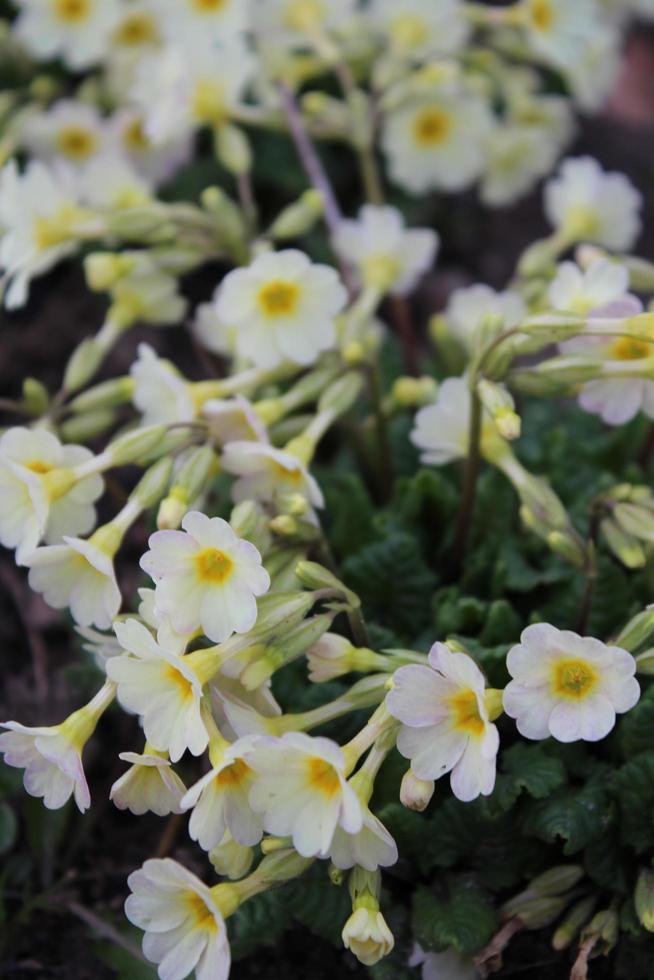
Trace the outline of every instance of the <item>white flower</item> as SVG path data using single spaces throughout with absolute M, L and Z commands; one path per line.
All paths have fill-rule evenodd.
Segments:
M 372 872 L 381 867 L 390 867 L 398 861 L 397 846 L 392 836 L 383 824 L 362 801 L 363 826 L 358 833 L 347 833 L 340 825 L 336 828 L 329 852 L 329 856 L 335 867 L 345 870 L 358 866 Z
M 129 921 L 144 931 L 143 952 L 150 961 L 158 964 L 158 974 L 161 980 L 181 980 L 195 970 L 196 980 L 227 980 L 230 970 L 230 953 L 225 923 L 210 890 L 195 876 L 173 860 L 167 858 L 146 860 L 143 867 L 129 876 L 128 885 L 132 893 L 125 902 L 125 913 Z
M 457 459 L 466 457 L 468 452 L 471 400 L 469 388 L 466 379 L 452 377 L 445 380 L 439 387 L 436 402 L 420 409 L 415 417 L 415 424 L 410 436 L 412 443 L 421 450 L 421 462 L 430 465 L 443 465 Z M 482 424 L 482 441 L 485 427 L 494 429 L 492 422 L 486 417 Z
M 5 296 L 5 305 L 9 308 L 21 307 L 27 299 L 29 283 L 31 279 L 47 271 L 63 258 L 72 254 L 78 248 L 75 230 L 84 215 L 78 205 L 78 192 L 73 185 L 73 175 L 62 168 L 55 170 L 38 161 L 30 161 L 24 173 L 19 174 L 16 162 L 12 158 L 0 172 L 0 269 L 8 286 Z
M 74 100 L 62 99 L 55 102 L 47 111 L 31 113 L 26 118 L 19 131 L 21 143 L 34 155 L 50 162 L 54 158 L 61 158 L 71 165 L 78 167 L 106 151 L 108 143 L 108 133 L 106 125 L 96 108 L 86 103 Z
M 363 826 L 362 808 L 358 796 L 345 780 L 345 758 L 340 748 L 329 739 L 309 736 L 298 732 L 289 732 L 278 739 L 261 738 L 247 762 L 259 774 L 250 792 L 250 805 L 262 814 L 264 827 L 271 834 L 292 837 L 294 847 L 303 856 L 327 857 L 338 826 L 350 834 L 357 834 Z
M 221 459 L 221 464 L 224 471 L 239 476 L 232 489 L 232 497 L 235 502 L 250 499 L 265 501 L 271 501 L 283 494 L 302 494 L 314 507 L 322 507 L 324 503 L 323 495 L 317 483 L 298 458 L 292 454 L 261 443 L 237 441 L 226 444 Z
M 249 802 L 249 793 L 257 776 L 248 764 L 248 756 L 253 747 L 252 739 L 246 737 L 227 747 L 208 773 L 186 792 L 181 804 L 184 810 L 194 808 L 188 825 L 191 838 L 198 841 L 203 850 L 212 850 L 220 844 L 227 831 L 240 845 L 251 846 L 259 842 L 263 834 L 263 827 L 260 815 L 253 812 Z
M 111 38 L 111 56 L 118 58 L 122 68 L 128 65 L 130 60 L 137 58 L 150 48 L 158 46 L 162 39 L 163 15 L 162 0 L 129 0 L 128 4 L 121 5 L 120 16 L 115 23 Z
M 105 665 L 108 658 L 122 654 L 122 649 L 114 634 L 101 632 L 89 627 L 75 626 L 75 631 L 82 639 L 82 649 L 91 654 L 99 670 L 105 672 Z
M 579 740 L 596 741 L 605 737 L 615 725 L 616 713 L 625 713 L 639 700 L 640 688 L 634 676 L 636 664 L 632 655 L 621 648 L 606 645 L 594 638 L 580 636 L 570 631 L 561 631 L 550 625 L 542 623 L 529 626 L 522 632 L 520 644 L 510 650 L 507 657 L 507 668 L 513 679 L 505 688 L 503 699 L 505 712 L 514 719 L 521 734 L 530 739 L 542 739 L 551 736 L 565 743 Z
M 48 60 L 60 56 L 70 68 L 77 70 L 85 69 L 101 60 L 107 51 L 110 37 L 119 17 L 121 6 L 119 0 L 21 0 L 19 15 L 14 26 L 15 35 L 37 59 Z
M 411 665 L 402 667 L 393 674 L 394 685 L 386 699 L 389 712 L 402 723 L 397 745 L 400 753 L 410 760 L 413 772 L 420 779 L 436 779 L 450 771 L 451 790 L 461 800 L 468 801 L 493 792 L 499 738 L 496 726 L 489 721 L 484 695 L 485 684 L 483 675 L 473 660 L 465 654 L 450 651 L 445 644 L 435 643 L 429 654 L 429 666 Z
M 269 252 L 258 256 L 248 267 L 230 272 L 223 281 L 216 306 L 217 316 L 236 327 L 235 341 L 237 353 L 260 367 L 272 368 L 286 361 L 304 365 L 312 364 L 319 353 L 332 347 L 335 341 L 334 319 L 344 306 L 347 296 L 336 271 L 329 266 L 314 264 L 300 250 L 289 249 L 278 252 Z
M 94 474 L 79 480 L 72 475 L 70 468 L 92 459 L 92 453 L 84 447 L 72 445 L 62 445 L 54 435 L 43 429 L 30 429 L 15 427 L 6 431 L 0 438 L 0 543 L 9 548 L 16 548 L 16 559 L 21 565 L 42 539 L 49 543 L 57 543 L 66 534 L 84 534 L 92 528 L 95 522 L 95 509 L 92 504 L 103 492 L 103 481 L 99 475 Z
M 142 425 L 168 424 L 179 422 L 192 421 L 197 413 L 193 399 L 191 386 L 170 361 L 160 358 L 148 344 L 140 343 L 138 349 L 138 356 L 130 368 L 130 374 L 135 383 L 132 399 L 134 405 L 142 415 Z
M 221 445 L 237 441 L 250 441 L 268 443 L 269 441 L 265 425 L 251 403 L 241 395 L 228 399 L 209 399 L 202 404 L 202 416 L 208 422 L 213 437 Z
M 390 175 L 397 184 L 416 195 L 436 188 L 454 191 L 468 186 L 483 172 L 485 157 L 485 145 L 491 125 L 491 116 L 486 102 L 476 96 L 444 93 L 389 112 L 382 132 L 382 146 L 387 157 Z
M 237 329 L 232 325 L 228 324 L 219 318 L 216 312 L 216 306 L 220 293 L 220 286 L 215 291 L 212 302 L 199 304 L 197 308 L 193 328 L 194 334 L 199 343 L 214 353 L 222 356 L 233 357 L 236 352 L 236 341 Z
M 430 229 L 406 229 L 401 211 L 389 206 L 364 205 L 360 211 L 358 220 L 342 220 L 338 226 L 333 243 L 338 254 L 355 266 L 363 283 L 376 286 L 385 291 L 401 295 L 411 292 L 418 280 L 433 264 L 439 244 L 438 234 Z
M 471 957 L 459 953 L 456 949 L 452 948 L 436 953 L 424 951 L 416 942 L 408 962 L 409 966 L 415 967 L 420 966 L 422 980 L 477 980 L 479 974 Z
M 241 100 L 253 76 L 254 64 L 251 55 L 237 36 L 231 37 L 223 47 L 209 36 L 194 36 L 192 43 L 183 38 L 142 59 L 130 94 L 132 103 L 142 112 L 145 122 L 145 131 L 154 143 L 166 143 L 176 139 L 198 126 L 219 125 L 229 118 L 230 112 Z
M 42 797 L 47 809 L 57 809 L 63 806 L 72 794 L 80 811 L 84 813 L 90 804 L 90 796 L 81 757 L 86 743 L 93 733 L 99 719 L 114 698 L 114 684 L 106 683 L 88 704 L 74 712 L 61 724 L 49 727 L 30 727 L 11 721 L 0 724 L 0 728 L 8 729 L 0 735 L 0 752 L 4 753 L 6 765 L 25 769 L 24 785 L 27 792 L 34 797 Z
M 587 37 L 595 31 L 599 12 L 594 0 L 575 0 L 574 4 L 563 0 L 525 0 L 523 6 L 527 36 L 534 50 L 553 64 L 564 68 L 573 64 L 583 50 Z
M 545 186 L 545 212 L 551 223 L 572 241 L 583 240 L 590 241 L 616 251 L 630 250 L 640 231 L 640 220 L 641 196 L 624 174 L 604 172 L 596 161 L 591 157 L 567 158 L 561 165 L 558 175 L 551 179 Z
M 520 295 L 509 290 L 499 292 L 484 284 L 477 284 L 454 290 L 450 296 L 444 314 L 449 327 L 466 348 L 472 349 L 479 332 L 479 328 L 484 318 L 490 315 L 501 318 L 504 330 L 519 325 L 526 316 L 527 310 L 525 304 Z
M 133 107 L 121 107 L 108 121 L 108 126 L 120 151 L 138 172 L 142 174 L 156 186 L 171 178 L 179 168 L 189 161 L 192 150 L 192 139 L 186 134 L 178 135 L 167 141 L 160 141 L 155 145 L 146 134 L 143 114 Z
M 564 354 L 577 354 L 606 361 L 621 362 L 634 374 L 594 380 L 583 385 L 578 399 L 581 407 L 612 425 L 623 425 L 641 410 L 654 419 L 654 382 L 646 377 L 638 377 L 639 362 L 651 357 L 654 352 L 654 345 L 642 340 L 626 337 L 603 338 L 595 337 L 578 337 L 559 345 Z M 549 299 L 554 309 L 573 312 L 590 317 L 619 317 L 636 315 L 643 310 L 639 300 L 628 292 L 629 274 L 624 267 L 603 258 L 595 259 L 584 272 L 573 262 L 563 262 L 549 288 Z
M 588 33 L 583 48 L 571 63 L 567 66 L 566 75 L 576 101 L 582 109 L 588 112 L 597 112 L 614 90 L 618 75 L 622 62 L 622 33 L 606 24 L 596 24 L 593 30 Z
M 355 0 L 257 0 L 253 13 L 252 21 L 262 45 L 272 44 L 284 47 L 307 46 L 307 39 L 326 30 L 337 30 L 346 26 L 355 9 Z
M 113 563 L 113 554 L 93 541 L 64 535 L 64 544 L 37 548 L 24 562 L 30 569 L 28 578 L 31 589 L 42 594 L 47 603 L 54 609 L 70 608 L 74 620 L 82 626 L 94 625 L 100 629 L 108 629 L 119 612 L 121 601 L 121 594 L 117 584 Z
M 549 127 L 510 122 L 502 125 L 496 125 L 490 130 L 485 148 L 487 156 L 480 188 L 480 197 L 485 204 L 496 207 L 512 203 L 530 191 L 538 179 L 551 172 L 560 151 L 559 141 Z
M 171 767 L 170 761 L 164 754 L 158 753 L 146 746 L 142 754 L 131 752 L 120 753 L 118 758 L 131 764 L 129 769 L 111 786 L 110 798 L 118 809 L 127 810 L 136 815 L 152 812 L 160 816 L 183 812 L 180 803 L 187 788 Z
M 457 52 L 464 44 L 468 35 L 468 26 L 460 0 L 439 0 L 438 4 L 430 0 L 374 0 L 371 6 L 370 13 L 374 20 L 374 25 L 383 32 L 393 53 L 419 59 L 436 54 L 449 54 Z
M 141 567 L 155 580 L 155 606 L 168 617 L 173 628 L 180 633 L 187 633 L 201 626 L 205 634 L 216 643 L 224 641 L 233 633 L 245 633 L 255 625 L 257 613 L 256 597 L 264 594 L 270 586 L 270 577 L 261 564 L 261 555 L 254 545 L 238 537 L 226 521 L 190 511 L 182 519 L 182 531 L 170 530 L 156 531 L 149 539 L 150 550 L 141 558 Z
M 201 41 L 209 37 L 228 42 L 231 36 L 243 31 L 249 26 L 251 0 L 158 0 L 161 9 L 162 25 L 166 38 L 173 43 L 179 41 L 180 37 L 188 37 L 189 41 L 197 39 Z
M 117 211 L 146 206 L 152 203 L 152 187 L 143 175 L 138 173 L 127 160 L 113 153 L 95 158 L 84 167 L 80 175 L 79 189 L 83 200 L 94 207 Z
M 201 755 L 208 745 L 208 735 L 201 717 L 200 705 L 204 680 L 195 669 L 194 655 L 181 657 L 159 646 L 145 626 L 130 618 L 125 622 L 115 622 L 114 627 L 118 640 L 129 655 L 113 657 L 106 662 L 107 675 L 118 685 L 117 693 L 118 699 L 124 708 L 139 715 L 146 738 L 158 752 L 168 751 L 172 762 L 177 762 L 187 748 L 194 755 Z
M 348 639 L 335 633 L 327 632 L 315 643 L 311 647 L 306 654 L 310 680 L 315 683 L 324 683 L 348 673 L 353 669 L 353 660 L 352 655 L 356 649 Z
M 138 609 L 139 616 L 152 631 L 156 633 L 158 644 L 176 654 L 183 655 L 191 640 L 202 634 L 199 629 L 186 633 L 179 633 L 174 630 L 169 620 L 161 611 L 156 608 L 156 594 L 154 589 L 141 588 L 137 591 L 141 600 Z
M 373 909 L 362 906 L 353 911 L 342 930 L 342 940 L 345 948 L 350 950 L 362 964 L 369 966 L 373 965 L 390 953 L 394 946 L 394 938 L 379 908 Z

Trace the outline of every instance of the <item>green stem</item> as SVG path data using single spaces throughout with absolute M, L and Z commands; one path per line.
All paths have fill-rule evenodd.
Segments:
M 473 514 L 480 461 L 481 424 L 482 420 L 482 406 L 477 392 L 473 389 L 471 393 L 471 404 L 468 453 L 466 464 L 460 508 L 457 519 L 455 535 L 453 546 L 453 564 L 455 571 L 459 570 L 463 562 Z

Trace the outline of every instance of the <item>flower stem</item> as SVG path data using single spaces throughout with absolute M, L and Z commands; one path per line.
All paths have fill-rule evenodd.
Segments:
M 476 390 L 471 390 L 471 407 L 469 431 L 469 444 L 460 507 L 457 520 L 452 556 L 454 569 L 458 572 L 465 556 L 466 545 L 471 524 L 474 507 L 477 482 L 479 471 L 482 410 L 481 402 Z

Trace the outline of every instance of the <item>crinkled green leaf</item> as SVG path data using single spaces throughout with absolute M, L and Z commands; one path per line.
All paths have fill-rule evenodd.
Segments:
M 473 954 L 481 949 L 491 938 L 498 925 L 497 913 L 484 891 L 473 882 L 454 883 L 444 896 L 420 887 L 413 895 L 412 920 L 416 940 L 425 949 L 442 949 L 453 947 L 462 953 Z

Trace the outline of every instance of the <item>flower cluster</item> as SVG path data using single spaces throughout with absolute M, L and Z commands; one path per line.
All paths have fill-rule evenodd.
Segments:
M 395 940 L 381 912 L 383 871 L 401 859 L 391 819 L 399 806 L 425 811 L 442 775 L 459 802 L 496 797 L 504 752 L 532 742 L 592 744 L 607 737 L 642 695 L 635 673 L 650 674 L 651 650 L 635 657 L 654 632 L 651 610 L 639 614 L 617 635 L 592 636 L 590 615 L 602 532 L 613 554 L 630 569 L 650 563 L 654 508 L 648 488 L 617 487 L 593 499 L 588 529 L 520 458 L 521 396 L 575 396 L 581 409 L 616 427 L 654 411 L 654 267 L 632 253 L 641 228 L 641 195 L 628 179 L 585 156 L 559 159 L 572 134 L 574 108 L 596 109 L 612 87 L 631 4 L 581 0 L 523 0 L 497 7 L 458 0 L 346 0 L 324 3 L 307 0 L 22 0 L 2 39 L 39 77 L 0 106 L 0 266 L 6 308 L 27 304 L 31 281 L 82 250 L 87 288 L 108 298 L 103 325 L 72 350 L 57 393 L 28 378 L 20 400 L 2 400 L 11 418 L 0 437 L 0 539 L 48 606 L 69 612 L 101 678 L 96 695 L 57 725 L 32 727 L 6 720 L 0 743 L 7 765 L 24 770 L 24 789 L 53 809 L 73 798 L 82 813 L 91 805 L 82 753 L 113 702 L 134 718 L 135 749 L 119 754 L 126 767 L 109 792 L 115 806 L 135 814 L 188 815 L 188 835 L 224 880 L 211 885 L 169 857 L 150 859 L 130 875 L 125 914 L 144 934 L 143 951 L 163 980 L 226 978 L 231 967 L 227 920 L 259 893 L 303 875 L 314 862 L 328 862 L 335 885 L 347 884 L 353 912 L 342 924 L 342 944 L 367 966 L 392 953 Z M 577 626 L 535 606 L 491 658 L 464 630 L 428 628 L 413 642 L 386 629 L 383 608 L 393 608 L 407 564 L 387 568 L 378 624 L 357 591 L 383 560 L 374 557 L 358 580 L 331 545 L 342 516 L 330 497 L 331 445 L 349 445 L 334 467 L 356 493 L 389 500 L 398 438 L 408 467 L 423 467 L 423 495 L 400 509 L 431 507 L 433 468 L 463 462 L 458 518 L 442 534 L 448 567 L 436 572 L 461 588 L 481 466 L 515 490 L 520 517 L 538 552 L 573 567 L 582 597 Z M 476 188 L 485 206 L 505 206 L 545 178 L 544 211 L 552 231 L 524 251 L 506 288 L 470 283 L 452 291 L 427 328 L 439 369 L 430 372 L 410 299 L 437 264 L 442 236 L 385 202 L 386 179 L 409 195 Z M 285 133 L 307 175 L 307 190 L 273 215 L 257 197 L 255 140 L 268 130 Z M 159 355 L 157 342 L 141 343 L 118 377 L 107 371 L 110 351 L 135 324 L 186 326 L 200 354 L 201 370 Z M 315 142 L 340 142 L 357 162 L 367 202 L 345 218 Z M 201 186 L 198 202 L 179 199 L 174 181 L 210 144 L 224 186 Z M 437 953 L 416 948 L 410 961 L 429 976 L 472 975 L 470 961 L 434 942 Z M 206 301 L 192 307 L 183 276 L 198 269 L 212 278 Z M 387 387 L 386 352 L 404 355 L 407 367 Z M 303 658 L 312 692 L 300 705 L 292 702 Z M 346 533 L 376 536 L 398 516 L 390 514 Z M 141 540 L 131 572 L 144 576 L 136 596 L 124 569 Z M 381 812 L 377 792 L 393 779 L 393 804 Z M 536 897 L 575 899 L 574 884 Z M 324 219 L 326 238 L 317 250 L 309 237 Z M 500 913 L 528 928 L 527 910 Z M 107 484 L 123 504 L 112 513 Z

